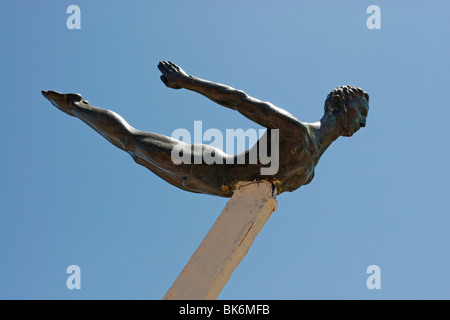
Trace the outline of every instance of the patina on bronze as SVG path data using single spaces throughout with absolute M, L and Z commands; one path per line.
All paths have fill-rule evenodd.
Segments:
M 239 155 L 227 155 L 221 150 L 213 150 L 225 158 L 222 164 L 190 163 L 174 164 L 171 157 L 172 150 L 180 141 L 160 134 L 141 131 L 132 127 L 119 115 L 112 111 L 92 106 L 79 94 L 72 93 L 64 94 L 54 91 L 42 91 L 43 95 L 59 109 L 71 116 L 79 118 L 99 133 L 114 145 L 130 154 L 137 163 L 144 166 L 172 185 L 187 191 L 226 197 L 231 197 L 237 183 L 243 181 L 255 181 L 266 180 L 272 182 L 279 194 L 286 191 L 293 191 L 311 182 L 314 176 L 314 169 L 325 150 L 340 136 L 349 137 L 365 125 L 369 107 L 369 97 L 366 92 L 353 86 L 341 86 L 333 90 L 326 98 L 324 115 L 320 121 L 313 123 L 301 122 L 288 112 L 269 103 L 251 97 L 244 92 L 231 87 L 190 76 L 178 66 L 171 62 L 162 61 L 158 65 L 163 83 L 169 88 L 178 89 L 182 88 L 200 93 L 218 104 L 237 111 L 251 120 L 268 129 L 279 129 L 279 169 L 275 175 L 261 175 L 260 170 L 264 165 L 259 162 L 252 164 L 247 161 L 243 164 L 237 164 L 237 157 L 244 156 L 248 158 L 249 150 Z M 193 158 L 197 149 L 192 146 L 190 148 Z M 207 145 L 202 145 L 202 150 L 214 147 Z M 267 141 L 269 152 L 271 148 L 269 136 Z M 231 156 L 233 161 L 226 161 Z M 258 147 L 258 142 L 253 148 Z

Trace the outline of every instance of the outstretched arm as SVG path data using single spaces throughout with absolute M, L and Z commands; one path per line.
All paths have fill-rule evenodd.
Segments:
M 161 79 L 166 86 L 171 88 L 178 89 L 184 88 L 201 94 L 215 102 L 225 107 L 236 110 L 251 120 L 269 129 L 274 129 L 295 134 L 305 130 L 304 125 L 292 115 L 286 111 L 273 105 L 273 104 L 259 100 L 249 96 L 244 92 L 225 85 L 216 83 L 190 76 L 178 66 L 171 62 L 164 61 L 159 63 L 158 67 L 162 74 Z

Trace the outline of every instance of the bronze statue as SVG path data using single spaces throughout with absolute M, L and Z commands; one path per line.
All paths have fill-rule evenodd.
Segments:
M 99 133 L 114 145 L 130 154 L 137 163 L 144 166 L 163 179 L 173 185 L 187 191 L 231 198 L 236 184 L 241 181 L 267 180 L 273 183 L 279 194 L 286 191 L 293 191 L 311 182 L 314 176 L 314 169 L 325 150 L 340 136 L 349 137 L 365 125 L 369 107 L 369 95 L 362 90 L 353 86 L 341 86 L 333 90 L 326 98 L 324 115 L 320 121 L 313 123 L 301 122 L 286 111 L 266 102 L 248 96 L 245 92 L 220 84 L 190 76 L 178 66 L 171 62 L 162 61 L 157 65 L 162 74 L 161 79 L 168 88 L 179 89 L 184 88 L 201 94 L 221 105 L 239 112 L 251 120 L 266 128 L 279 130 L 279 169 L 274 175 L 262 175 L 260 169 L 264 166 L 261 162 L 238 164 L 236 157 L 248 157 L 250 150 L 238 155 L 229 155 L 208 145 L 202 145 L 201 150 L 208 149 L 217 156 L 223 157 L 225 163 L 229 160 L 233 164 L 204 164 L 187 163 L 175 164 L 171 158 L 173 147 L 184 143 L 170 137 L 155 133 L 141 131 L 134 128 L 115 112 L 92 106 L 79 94 L 64 94 L 54 91 L 42 91 L 43 95 L 58 108 L 69 115 L 79 118 Z M 187 145 L 194 158 L 196 150 L 193 145 Z M 271 150 L 271 139 L 267 139 L 268 149 Z M 258 148 L 259 142 L 252 148 Z M 269 137 L 271 131 L 267 130 Z

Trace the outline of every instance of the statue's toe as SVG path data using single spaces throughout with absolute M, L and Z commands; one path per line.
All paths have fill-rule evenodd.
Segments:
M 42 95 L 48 99 L 61 98 L 65 95 L 61 93 L 56 91 L 51 90 L 47 91 L 41 91 Z
M 49 98 L 48 95 L 48 91 L 43 91 L 45 90 L 41 91 L 42 95 L 46 98 L 48 99 Z

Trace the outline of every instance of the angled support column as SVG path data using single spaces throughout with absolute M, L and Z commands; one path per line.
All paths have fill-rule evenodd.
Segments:
M 163 298 L 165 300 L 189 300 L 216 299 L 230 278 L 232 273 L 245 256 L 256 237 L 277 206 L 277 200 L 273 197 L 276 192 L 271 183 L 267 181 L 240 183 L 235 192 L 218 218 L 174 283 Z

